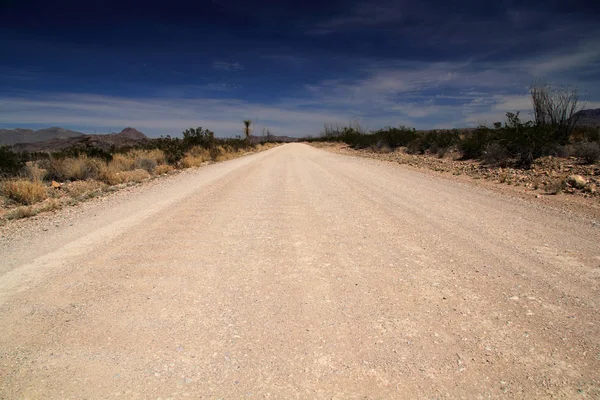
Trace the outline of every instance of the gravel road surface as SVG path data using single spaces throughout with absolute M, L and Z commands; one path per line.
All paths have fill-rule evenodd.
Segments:
M 48 218 L 25 223 L 32 229 L 4 236 L 0 244 L 0 399 L 317 398 L 600 398 L 600 229 L 596 222 L 466 184 L 417 172 L 398 165 L 326 152 L 303 144 L 288 144 L 271 150 L 189 171 L 114 197 Z

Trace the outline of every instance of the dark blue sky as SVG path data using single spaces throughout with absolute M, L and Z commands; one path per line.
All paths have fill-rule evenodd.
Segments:
M 591 1 L 488 2 L 404 1 L 196 1 L 141 1 L 73 0 L 51 1 L 0 0 L 0 127 L 40 127 L 56 125 L 87 132 L 107 132 L 133 126 L 150 135 L 176 134 L 188 126 L 206 126 L 222 136 L 241 134 L 242 119 L 255 119 L 258 134 L 264 126 L 279 134 L 299 135 L 318 134 L 323 124 L 358 120 L 368 128 L 402 124 L 422 128 L 472 126 L 502 120 L 505 111 L 519 111 L 528 119 L 530 106 L 526 88 L 537 78 L 555 85 L 568 84 L 578 87 L 589 108 L 600 107 L 600 6 Z

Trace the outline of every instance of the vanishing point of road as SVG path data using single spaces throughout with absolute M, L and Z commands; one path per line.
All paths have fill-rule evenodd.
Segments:
M 0 399 L 337 398 L 600 398 L 600 228 L 592 221 L 464 183 L 384 162 L 335 154 L 302 144 L 287 144 L 270 150 L 184 172 L 135 189 L 125 196 L 119 193 L 30 223 L 44 228 L 0 243 Z

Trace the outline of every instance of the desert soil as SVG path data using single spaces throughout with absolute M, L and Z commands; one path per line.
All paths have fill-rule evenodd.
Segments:
M 600 398 L 600 228 L 595 220 L 524 199 L 382 161 L 336 154 L 301 144 L 288 144 L 257 154 L 193 170 L 50 215 L 11 223 L 3 228 L 0 244 L 0 399 L 169 398 Z

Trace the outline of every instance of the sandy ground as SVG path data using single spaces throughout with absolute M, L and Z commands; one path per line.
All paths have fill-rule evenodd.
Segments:
M 445 179 L 377 160 L 344 156 L 300 144 L 288 144 L 268 151 L 183 173 L 160 182 L 49 217 L 13 224 L 0 241 L 0 399 L 171 398 L 600 398 L 600 228 L 593 220 L 461 182 Z

